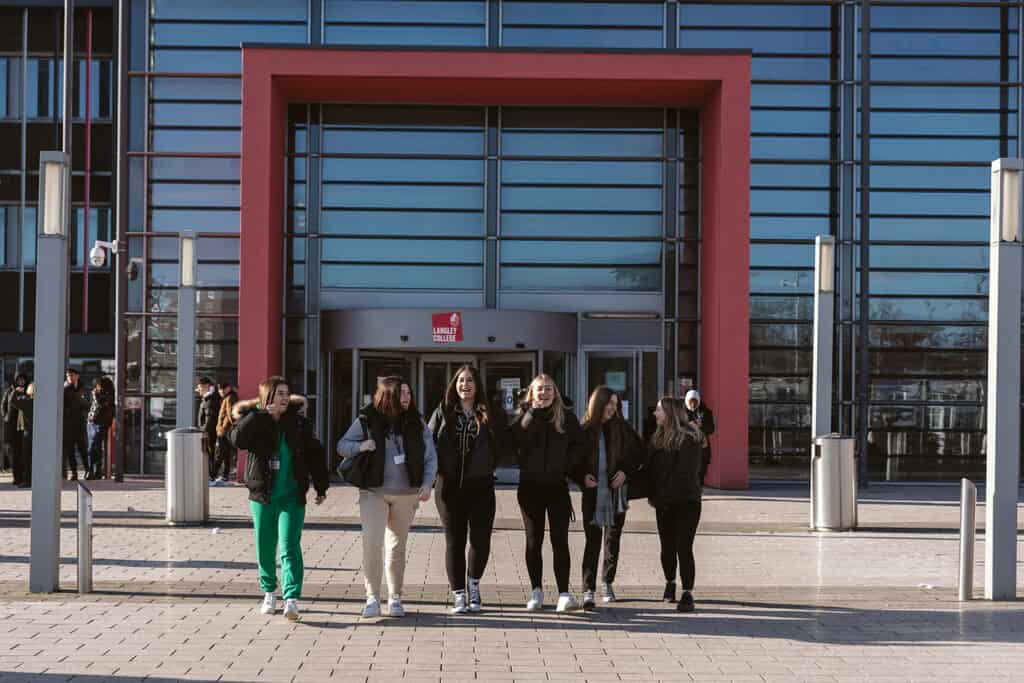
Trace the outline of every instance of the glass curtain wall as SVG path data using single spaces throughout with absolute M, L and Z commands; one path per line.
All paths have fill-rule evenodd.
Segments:
M 129 354 L 133 363 L 159 373 L 172 339 L 163 338 L 176 286 L 175 256 L 158 242 L 190 228 L 219 243 L 204 259 L 201 286 L 212 297 L 204 315 L 210 352 L 205 369 L 233 377 L 232 329 L 237 307 L 239 45 L 241 41 L 325 44 L 455 47 L 671 49 L 741 48 L 753 50 L 750 442 L 754 474 L 804 475 L 809 441 L 810 318 L 813 235 L 824 233 L 839 236 L 835 424 L 848 433 L 867 427 L 872 476 L 895 478 L 952 477 L 983 470 L 987 169 L 992 158 L 1019 154 L 1019 2 L 757 2 L 555 2 L 510 0 L 368 1 L 347 0 L 295 3 L 151 0 L 132 16 L 132 202 L 131 253 L 154 260 L 130 293 Z M 311 111 L 294 116 L 289 281 L 289 369 L 301 358 L 306 390 L 316 390 L 318 361 L 304 344 L 290 344 L 315 332 L 320 276 L 348 278 L 348 259 L 376 258 L 382 235 L 301 234 L 319 212 L 347 211 L 357 185 L 380 185 L 369 162 L 340 158 L 323 168 L 309 162 L 308 144 L 328 135 L 366 136 L 359 119 L 328 123 Z M 679 354 L 666 364 L 671 388 L 697 384 L 696 269 L 699 233 L 695 202 L 700 177 L 682 159 L 700 146 L 680 132 L 681 145 L 662 154 L 663 182 L 679 183 L 678 199 L 662 208 L 663 244 L 685 267 L 664 269 L 664 291 L 682 292 L 666 299 L 667 343 Z M 138 378 L 131 388 L 143 400 L 147 439 L 155 469 L 163 448 L 162 430 L 173 421 L 173 386 Z M 21 256 L 21 202 L 4 196 L 4 265 Z M 459 212 L 479 212 L 477 175 L 442 177 Z M 644 207 L 645 179 L 621 176 L 611 211 Z M 481 165 L 497 163 L 496 116 L 486 110 L 482 123 L 458 121 L 457 129 L 487 128 Z M 658 267 L 651 259 L 654 239 L 644 234 L 629 247 L 638 253 L 620 265 L 639 273 Z M 868 320 L 859 319 L 859 268 L 869 272 Z M 573 192 L 550 192 L 543 210 L 571 210 Z M 350 255 L 322 250 L 330 240 L 362 240 Z M 7 93 L 22 44 L 4 52 Z M 476 233 L 445 236 L 460 250 L 480 240 Z M 857 126 L 849 158 L 843 148 L 843 121 Z M 0 109 L 6 126 L 21 100 L 9 96 Z M 413 187 L 420 182 L 411 164 L 394 180 Z M 465 268 L 478 268 L 477 247 L 459 256 Z M 490 282 L 489 255 L 483 247 L 483 296 Z M 867 344 L 868 363 L 858 363 L 861 339 Z M 545 267 L 515 259 L 509 267 Z M 515 202 L 520 188 L 501 186 Z M 545 180 L 527 176 L 526 184 L 544 186 Z M 842 68 L 854 66 L 846 86 Z M 531 202 L 546 194 L 534 186 Z M 356 175 L 332 175 L 354 167 Z

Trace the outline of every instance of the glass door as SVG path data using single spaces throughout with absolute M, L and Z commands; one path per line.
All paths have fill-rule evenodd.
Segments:
M 416 356 L 411 355 L 381 352 L 360 352 L 360 393 L 358 403 L 358 408 L 362 408 L 371 402 L 379 380 L 389 376 L 398 376 L 408 381 L 413 390 L 415 396 L 419 397 L 419 391 L 417 371 L 418 367 Z
M 496 414 L 502 410 L 509 420 L 513 417 L 530 383 L 537 373 L 536 357 L 535 353 L 520 353 L 516 354 L 497 354 L 481 357 L 481 370 L 482 380 L 486 388 L 489 402 L 489 410 Z M 499 455 L 498 467 L 504 468 L 517 466 L 514 455 L 510 450 L 503 450 Z
M 469 355 L 439 354 L 424 354 L 419 357 L 420 365 L 419 391 L 416 397 L 421 412 L 428 421 L 433 412 L 443 400 L 445 391 L 453 375 L 461 366 L 466 365 L 478 366 L 476 357 Z
M 582 400 L 587 401 L 591 392 L 600 385 L 607 385 L 618 394 L 622 403 L 622 411 L 625 418 L 637 431 L 646 437 L 652 432 L 653 413 L 662 392 L 661 381 L 662 374 L 660 349 L 628 348 L 620 349 L 585 350 L 586 392 Z M 581 419 L 586 414 L 586 405 L 580 405 L 576 412 Z

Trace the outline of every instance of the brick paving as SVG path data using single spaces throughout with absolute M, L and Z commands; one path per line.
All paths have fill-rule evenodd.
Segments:
M 957 489 L 951 486 L 873 486 L 860 509 L 865 531 L 842 534 L 808 533 L 806 486 L 766 485 L 741 493 L 708 493 L 696 546 L 698 565 L 697 613 L 681 616 L 659 601 L 662 580 L 652 514 L 645 502 L 635 502 L 630 514 L 616 586 L 621 601 L 586 614 L 527 613 L 523 608 L 528 580 L 522 560 L 523 536 L 512 489 L 499 491 L 498 523 L 484 587 L 485 613 L 449 616 L 441 534 L 433 501 L 421 507 L 410 541 L 405 596 L 407 618 L 362 619 L 361 550 L 353 490 L 335 486 L 323 508 L 310 508 L 303 541 L 307 571 L 300 623 L 259 614 L 253 544 L 241 487 L 211 489 L 212 525 L 202 528 L 168 528 L 162 523 L 163 493 L 160 481 L 134 480 L 124 485 L 95 484 L 94 594 L 75 595 L 74 492 L 68 485 L 63 503 L 61 593 L 50 596 L 27 595 L 29 494 L 0 483 L 0 681 L 360 681 L 556 680 L 675 681 L 1014 680 L 1024 668 L 1024 604 L 960 603 L 955 600 Z M 577 523 L 571 535 L 574 590 L 578 591 L 583 538 Z M 979 537 L 976 590 L 981 593 L 983 550 Z

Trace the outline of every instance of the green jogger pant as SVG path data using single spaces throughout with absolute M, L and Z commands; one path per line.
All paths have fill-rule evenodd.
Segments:
M 250 500 L 250 506 L 253 517 L 260 588 L 264 593 L 273 592 L 277 589 L 277 575 L 276 566 L 279 545 L 283 589 L 282 595 L 285 600 L 301 598 L 304 569 L 301 547 L 301 535 L 305 513 L 305 506 L 298 503 L 295 496 L 273 500 L 267 505 Z

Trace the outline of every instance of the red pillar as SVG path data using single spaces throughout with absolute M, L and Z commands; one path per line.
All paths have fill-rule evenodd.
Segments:
M 712 438 L 712 461 L 706 480 L 710 487 L 730 489 L 747 488 L 748 482 L 749 317 L 749 256 L 750 110 L 749 59 L 745 78 L 723 80 L 705 99 L 702 120 L 702 189 L 701 317 L 700 390 L 703 398 L 716 414 L 717 432 Z

